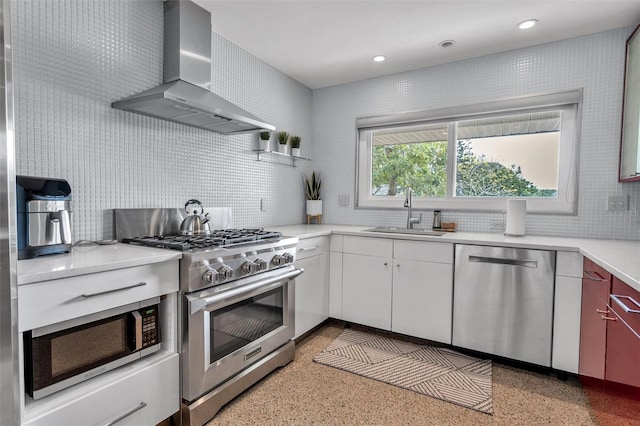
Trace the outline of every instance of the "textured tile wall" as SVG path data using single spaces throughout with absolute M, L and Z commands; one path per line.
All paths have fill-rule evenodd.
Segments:
M 406 209 L 354 209 L 356 141 L 355 118 L 415 110 L 424 110 L 484 102 L 514 97 L 584 88 L 579 165 L 579 189 L 578 212 L 577 216 L 545 215 L 528 215 L 527 230 L 529 234 L 622 239 L 640 239 L 640 182 L 623 184 L 617 182 L 625 45 L 625 41 L 632 29 L 627 28 L 607 32 L 399 74 L 315 90 L 313 94 L 313 112 L 314 166 L 323 173 L 325 221 L 329 223 L 402 226 L 406 220 Z M 443 211 L 443 221 L 457 221 L 461 230 L 479 232 L 499 232 L 490 229 L 490 220 L 503 218 L 503 213 Z M 611 214 L 606 212 L 606 196 L 628 194 L 630 209 L 627 213 Z M 349 207 L 338 206 L 338 197 L 344 194 L 350 197 Z M 431 224 L 432 211 L 425 211 L 425 222 Z
M 276 163 L 257 162 L 253 151 L 257 137 L 253 135 L 225 136 L 112 109 L 111 102 L 162 84 L 163 34 L 163 1 L 93 0 L 32 0 L 12 2 L 12 16 L 16 125 L 16 158 L 18 174 L 66 178 L 73 189 L 73 240 L 111 238 L 113 233 L 110 209 L 142 207 L 181 207 L 187 199 L 198 198 L 208 207 L 223 206 L 232 208 L 234 225 L 240 228 L 302 222 L 304 209 L 302 175 L 311 171 L 311 162 L 297 161 L 298 167 L 288 167 L 289 160 L 278 157 L 269 158 Z M 311 156 L 311 129 L 312 91 L 218 35 L 212 33 L 212 90 L 277 127 L 302 136 L 302 156 Z M 266 211 L 260 211 L 260 198 L 265 198 Z

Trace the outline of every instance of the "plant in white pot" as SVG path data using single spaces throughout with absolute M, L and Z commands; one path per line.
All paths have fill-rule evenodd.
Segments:
M 306 214 L 309 216 L 317 216 L 322 214 L 322 203 L 320 191 L 321 189 L 321 179 L 319 174 L 314 171 L 308 179 L 305 175 L 305 194 L 307 199 L 306 204 Z
M 278 136 L 278 151 L 281 153 L 287 153 L 287 145 L 289 138 L 289 133 L 285 131 L 280 131 L 277 136 Z
M 300 147 L 301 137 L 297 136 L 291 136 L 290 140 L 291 142 L 291 155 L 295 157 L 300 157 Z
M 269 141 L 271 136 L 271 132 L 265 131 L 259 133 L 259 145 L 258 149 L 261 150 L 265 151 L 269 150 Z

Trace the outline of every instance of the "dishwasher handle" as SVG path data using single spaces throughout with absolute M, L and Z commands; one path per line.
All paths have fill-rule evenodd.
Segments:
M 536 260 L 525 260 L 505 258 L 501 258 L 489 257 L 481 256 L 469 255 L 468 260 L 474 263 L 484 263 L 517 266 L 531 268 L 537 268 L 538 264 Z

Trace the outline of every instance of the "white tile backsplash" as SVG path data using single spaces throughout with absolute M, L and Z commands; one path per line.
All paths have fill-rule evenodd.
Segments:
M 16 161 L 18 174 L 65 178 L 73 190 L 73 240 L 111 238 L 113 233 L 110 209 L 142 207 L 181 207 L 188 198 L 197 198 L 207 207 L 232 207 L 234 227 L 270 226 L 287 223 L 299 223 L 303 220 L 304 202 L 302 174 L 311 171 L 311 162 L 298 162 L 296 168 L 287 166 L 290 160 L 275 160 L 285 164 L 258 162 L 254 152 L 257 135 L 226 136 L 113 109 L 111 102 L 162 84 L 163 34 L 163 1 L 95 0 L 32 0 L 12 2 L 12 16 L 16 125 Z M 212 33 L 212 90 L 264 120 L 301 137 L 303 155 L 310 155 L 312 94 L 310 90 L 217 34 Z M 260 197 L 269 197 L 270 208 L 260 212 Z
M 302 136 L 302 156 L 313 158 L 313 162 L 298 161 L 295 168 L 278 156 L 255 161 L 256 135 L 226 136 L 112 109 L 110 103 L 162 83 L 163 30 L 162 1 L 94 0 L 33 0 L 12 2 L 12 17 L 16 124 L 16 161 L 18 174 L 67 178 L 73 190 L 74 240 L 113 237 L 110 208 L 181 207 L 188 198 L 199 198 L 206 207 L 232 207 L 234 227 L 248 227 L 300 223 L 304 218 L 302 175 L 320 169 L 323 178 L 324 222 L 368 225 L 402 225 L 406 219 L 405 209 L 367 210 L 354 208 L 356 117 L 469 104 L 526 95 L 584 88 L 579 171 L 579 208 L 577 216 L 528 215 L 527 233 L 640 240 L 640 183 L 619 184 L 617 178 L 625 41 L 632 29 L 628 28 L 312 91 L 217 34 L 212 33 L 212 90 L 278 128 Z M 492 232 L 489 222 L 502 219 L 502 213 L 443 211 L 443 221 L 457 220 L 462 231 Z M 629 213 L 606 213 L 606 196 L 629 194 Z M 340 195 L 349 195 L 349 206 L 338 206 Z M 431 223 L 431 211 L 426 211 L 424 222 Z M 260 211 L 260 199 L 265 199 L 266 211 Z
M 313 95 L 313 111 L 314 167 L 322 172 L 325 210 L 323 220 L 327 223 L 353 224 L 370 226 L 391 225 L 402 226 L 406 220 L 406 209 L 387 209 L 353 209 L 353 201 L 348 208 L 338 206 L 339 195 L 349 194 L 353 200 L 355 191 L 356 132 L 355 121 L 357 117 L 450 107 L 529 95 L 549 93 L 584 88 L 580 149 L 578 214 L 574 216 L 552 215 L 528 215 L 526 227 L 529 234 L 624 239 L 640 239 L 640 219 L 639 212 L 640 182 L 621 184 L 617 182 L 625 45 L 632 28 L 616 30 L 398 74 L 314 90 Z M 461 231 L 499 232 L 490 228 L 491 220 L 503 220 L 501 212 L 442 211 L 442 221 L 457 221 Z M 630 196 L 630 211 L 620 214 L 606 213 L 606 196 L 623 194 Z M 431 225 L 432 211 L 426 211 L 423 223 Z

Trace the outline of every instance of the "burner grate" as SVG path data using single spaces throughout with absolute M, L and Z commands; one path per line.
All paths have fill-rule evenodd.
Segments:
M 279 240 L 283 234 L 279 232 L 264 231 L 261 227 L 257 229 L 235 229 L 215 230 L 209 235 L 190 236 L 184 235 L 148 236 L 142 237 L 126 238 L 121 241 L 126 243 L 185 251 L 195 249 L 201 249 L 214 247 L 227 246 L 257 242 L 268 239 Z

